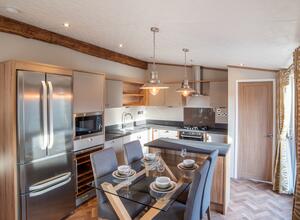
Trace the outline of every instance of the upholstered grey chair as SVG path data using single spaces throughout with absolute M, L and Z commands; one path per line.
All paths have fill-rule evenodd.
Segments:
M 125 159 L 127 162 L 127 164 L 131 164 L 136 161 L 141 160 L 143 158 L 143 154 L 142 147 L 139 140 L 137 140 L 124 144 L 124 153 Z
M 208 218 L 208 220 L 210 220 L 210 200 L 211 190 L 213 179 L 214 170 L 216 165 L 218 155 L 219 151 L 218 150 L 215 150 L 208 156 L 207 160 L 210 161 L 209 169 L 207 175 L 205 182 L 205 185 L 203 189 L 204 190 L 203 195 L 202 202 L 202 207 L 200 211 L 200 219 L 202 219 L 205 213 L 207 214 Z M 189 194 L 188 190 L 190 190 L 188 188 L 185 192 L 180 195 L 177 199 L 177 201 L 181 203 L 186 204 L 188 199 Z
M 196 171 L 195 172 L 193 181 L 191 185 L 190 190 L 186 204 L 185 204 L 178 202 L 174 202 L 167 212 L 162 211 L 153 219 L 158 220 L 163 220 L 167 219 L 172 220 L 199 220 L 199 213 L 201 212 L 202 206 L 203 189 L 204 189 L 205 182 L 209 167 L 210 162 L 207 159 L 202 166 L 201 167 L 201 168 Z
M 99 185 L 100 183 L 99 178 L 109 176 L 110 178 L 110 174 L 117 169 L 118 164 L 115 152 L 112 148 L 109 148 L 90 154 L 91 161 L 94 177 L 95 184 Z M 151 199 L 149 195 L 144 193 L 134 193 L 135 200 L 139 200 L 142 204 L 125 199 L 121 199 L 126 209 L 131 217 L 134 218 L 142 212 L 145 208 L 144 204 L 150 203 Z M 103 191 L 99 190 L 96 190 L 98 203 L 98 217 L 102 219 L 117 220 L 118 218 Z

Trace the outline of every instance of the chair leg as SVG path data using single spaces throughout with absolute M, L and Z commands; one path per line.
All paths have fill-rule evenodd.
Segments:
M 211 220 L 210 207 L 211 206 L 209 206 L 206 212 L 207 214 L 208 220 Z

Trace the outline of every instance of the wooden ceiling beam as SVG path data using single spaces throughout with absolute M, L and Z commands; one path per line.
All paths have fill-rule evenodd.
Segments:
M 31 25 L 12 19 L 5 17 L 0 15 L 0 32 L 4 32 L 13 34 L 28 38 L 62 46 L 79 52 L 100 58 L 139 68 L 143 69 L 147 69 L 148 64 L 144 61 L 125 55 L 116 52 L 85 42 L 50 31 Z

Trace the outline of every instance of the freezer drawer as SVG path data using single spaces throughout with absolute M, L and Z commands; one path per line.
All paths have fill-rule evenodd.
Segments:
M 20 179 L 19 178 L 20 184 L 20 193 L 23 194 L 33 190 L 36 186 L 40 186 L 44 182 L 50 181 L 52 179 L 56 179 L 62 176 L 73 175 L 75 167 L 74 166 L 74 160 L 73 153 L 65 154 L 60 154 L 55 156 L 47 157 L 35 162 L 22 165 L 19 165 Z
M 75 184 L 74 177 L 70 175 L 70 177 L 61 182 L 51 186 L 52 187 L 45 188 L 39 191 L 35 191 L 21 196 L 20 200 L 22 204 L 21 216 L 21 220 L 59 220 L 65 217 L 75 210 Z

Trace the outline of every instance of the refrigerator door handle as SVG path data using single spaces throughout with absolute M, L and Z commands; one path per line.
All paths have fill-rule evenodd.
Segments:
M 47 112 L 47 86 L 45 81 L 41 81 L 42 85 L 42 93 L 43 91 L 42 98 L 42 104 L 43 124 L 43 137 L 44 143 L 41 147 L 42 150 L 46 150 L 48 146 L 49 137 L 48 136 L 48 129 Z
M 49 92 L 48 99 L 48 107 L 49 112 L 48 116 L 49 126 L 49 142 L 48 149 L 51 149 L 53 146 L 54 139 L 53 128 L 53 97 L 53 86 L 51 81 L 48 81 Z
M 44 189 L 53 185 L 57 184 L 70 178 L 71 176 L 71 172 L 67 172 L 51 178 L 45 180 L 35 184 L 29 187 L 30 192 L 31 191 L 35 191 Z
M 39 196 L 51 191 L 60 187 L 67 184 L 71 181 L 71 177 L 68 178 L 68 179 L 64 181 L 50 187 L 40 191 L 37 191 L 29 193 L 29 197 L 34 197 Z

